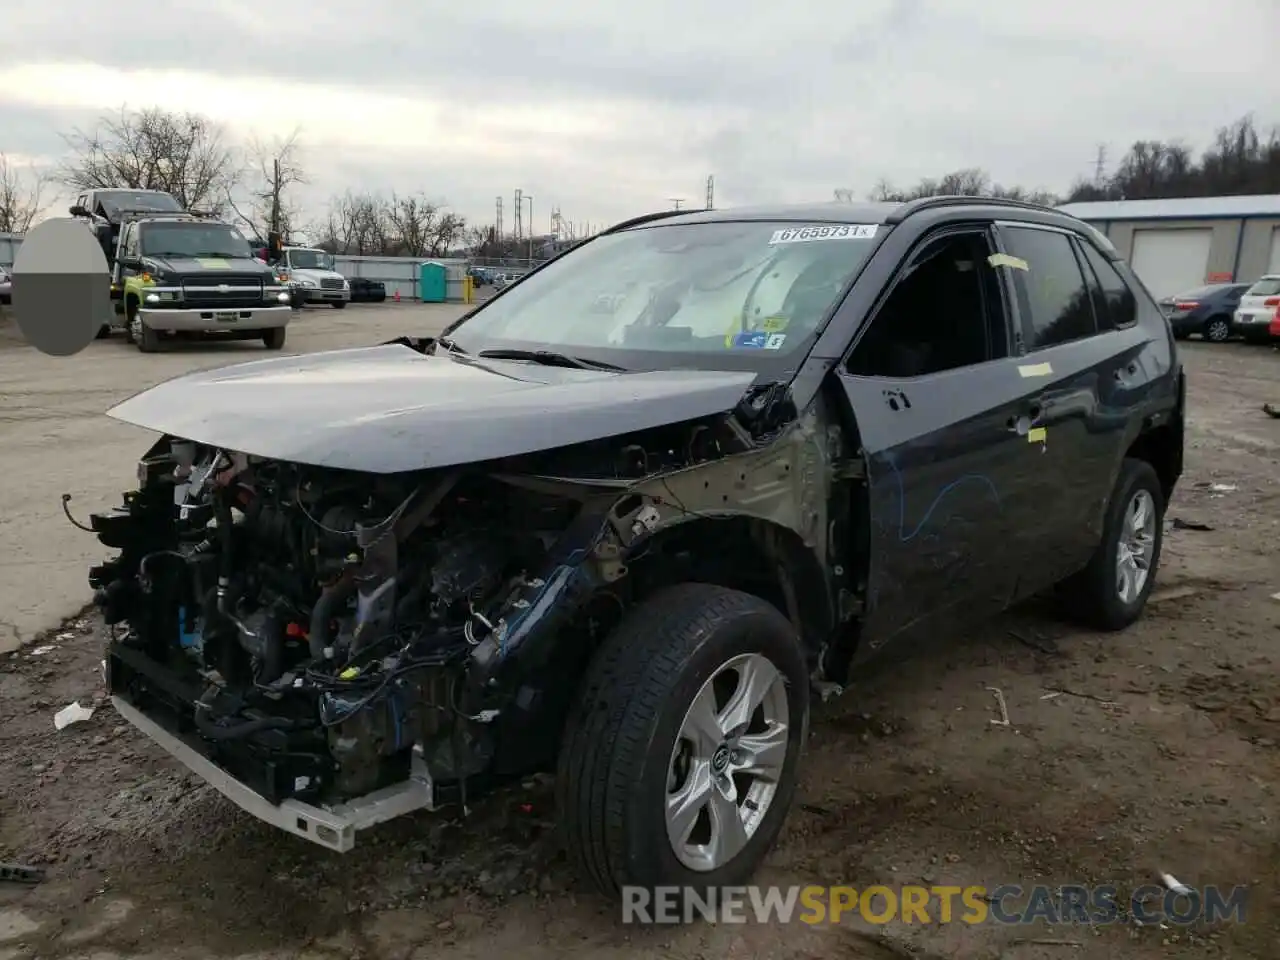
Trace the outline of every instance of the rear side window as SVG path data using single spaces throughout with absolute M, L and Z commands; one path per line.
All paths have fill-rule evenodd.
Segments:
M 1091 336 L 1097 332 L 1093 306 L 1071 238 L 1063 233 L 1032 228 L 1006 226 L 1001 229 L 1010 255 L 1021 261 L 1013 271 L 1029 350 L 1041 349 Z
M 1103 330 L 1124 328 L 1137 322 L 1136 301 L 1133 292 L 1112 263 L 1104 257 L 1089 242 L 1080 242 L 1080 247 L 1089 270 L 1097 281 L 1101 296 L 1098 312 L 1098 325 Z
M 1272 296 L 1280 293 L 1280 277 L 1264 277 L 1252 285 L 1247 292 L 1247 296 Z

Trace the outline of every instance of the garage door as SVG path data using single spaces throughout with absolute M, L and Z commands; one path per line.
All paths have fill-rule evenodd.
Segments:
M 1268 274 L 1280 274 L 1280 228 L 1274 228 L 1272 236 L 1267 271 Z
M 1157 299 L 1178 294 L 1205 284 L 1213 232 L 1209 229 L 1184 229 L 1172 230 L 1144 229 L 1135 231 L 1130 262 L 1135 272 Z

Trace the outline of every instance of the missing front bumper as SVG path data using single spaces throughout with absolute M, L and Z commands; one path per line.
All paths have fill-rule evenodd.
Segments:
M 208 783 L 246 812 L 264 822 L 337 852 L 348 852 L 355 844 L 357 832 L 412 812 L 436 809 L 435 788 L 421 758 L 415 751 L 410 778 L 405 781 L 331 808 L 311 805 L 290 798 L 277 805 L 238 780 L 119 696 L 112 696 L 112 703 L 121 716 L 158 744 L 192 772 Z

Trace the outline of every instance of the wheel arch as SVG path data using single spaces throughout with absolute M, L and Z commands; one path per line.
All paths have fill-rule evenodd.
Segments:
M 642 600 L 658 590 L 679 582 L 705 582 L 755 595 L 779 609 L 795 627 L 809 659 L 813 662 L 837 625 L 832 585 L 823 561 L 797 533 L 784 525 L 760 518 L 693 516 L 679 521 L 634 544 L 627 564 L 636 602 Z

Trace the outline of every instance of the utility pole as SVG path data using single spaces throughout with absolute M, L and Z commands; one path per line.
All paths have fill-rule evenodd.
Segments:
M 706 182 L 706 210 L 714 210 L 714 185 L 715 179 L 714 175 L 708 175 Z
M 280 214 L 282 185 L 281 180 L 281 170 L 280 161 L 278 157 L 273 160 L 272 197 L 272 202 L 270 218 L 270 233 L 280 234 Z
M 1105 143 L 1098 146 L 1095 162 L 1095 167 L 1094 182 L 1095 186 L 1101 187 L 1103 183 L 1105 175 L 1107 150 Z
M 677 211 L 681 209 L 681 204 L 686 201 L 682 198 L 668 198 L 668 201 L 674 204 L 673 209 Z
M 513 234 L 515 240 L 520 240 L 523 236 L 523 227 L 522 223 L 523 209 L 522 191 L 518 188 L 514 193 L 514 199 Z
M 504 237 L 503 208 L 503 197 L 499 194 L 496 198 L 495 240 L 500 243 Z
M 528 225 L 529 229 L 528 233 L 529 247 L 528 245 L 529 255 L 529 265 L 532 269 L 534 233 L 533 196 L 525 194 L 524 198 L 529 204 L 529 221 Z

